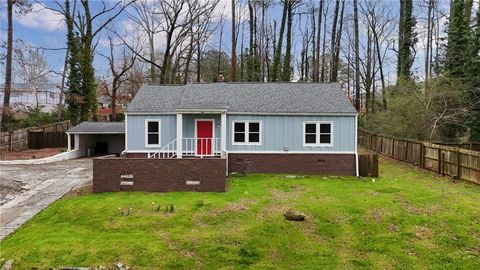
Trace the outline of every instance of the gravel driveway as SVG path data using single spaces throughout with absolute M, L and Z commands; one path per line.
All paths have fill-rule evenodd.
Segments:
M 4 239 L 3 238 L 40 211 L 72 189 L 84 185 L 91 184 L 92 178 L 92 159 L 77 159 L 53 163 L 37 165 L 0 165 L 0 239 Z

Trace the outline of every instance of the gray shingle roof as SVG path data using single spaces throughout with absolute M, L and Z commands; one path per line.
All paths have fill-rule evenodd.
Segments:
M 338 83 L 211 83 L 205 84 L 170 85 L 143 85 L 128 107 L 127 112 L 152 112 L 173 113 L 180 109 L 201 109 L 202 105 L 206 109 L 218 109 L 226 107 L 229 113 L 350 113 L 357 113 L 351 103 L 342 92 Z
M 102 134 L 121 134 L 125 133 L 125 124 L 122 122 L 90 122 L 86 121 L 88 122 L 83 122 L 74 127 L 70 128 L 67 132 L 72 134 L 79 133 Z

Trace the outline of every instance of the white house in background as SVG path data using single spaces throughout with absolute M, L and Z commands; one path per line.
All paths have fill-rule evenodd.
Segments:
M 38 104 L 43 107 L 41 111 L 49 112 L 53 110 L 55 106 L 59 104 L 60 100 L 60 88 L 58 84 L 50 83 L 41 84 L 36 92 L 32 85 L 24 83 L 13 83 L 11 87 L 10 102 L 11 106 L 24 107 L 29 107 L 36 106 L 38 97 Z M 4 90 L 5 86 L 4 84 L 0 84 L 0 100 L 4 100 Z

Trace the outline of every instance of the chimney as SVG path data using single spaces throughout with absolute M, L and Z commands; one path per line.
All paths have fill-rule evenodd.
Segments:
M 217 78 L 217 82 L 224 82 L 224 77 L 223 72 L 219 72 Z

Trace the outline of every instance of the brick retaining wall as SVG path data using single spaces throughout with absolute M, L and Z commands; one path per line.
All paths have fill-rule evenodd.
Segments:
M 93 160 L 93 188 L 94 192 L 101 192 L 127 190 L 136 190 L 158 192 L 183 191 L 204 191 L 223 192 L 226 188 L 226 160 L 217 158 L 205 158 L 201 159 L 191 158 L 178 159 L 138 158 L 117 158 L 109 156 L 107 157 L 97 158 Z
M 355 167 L 356 163 L 354 154 L 238 154 L 228 153 L 228 168 L 229 172 L 263 173 L 305 174 L 317 174 L 340 175 L 355 175 Z

